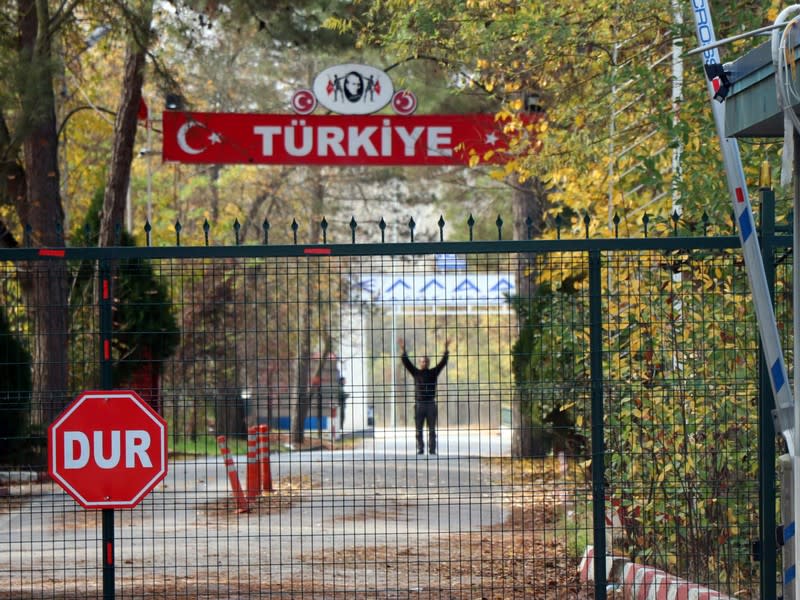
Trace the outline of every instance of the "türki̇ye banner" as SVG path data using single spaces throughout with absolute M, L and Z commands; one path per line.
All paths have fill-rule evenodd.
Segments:
M 210 113 L 167 111 L 163 115 L 163 160 L 173 162 L 207 164 L 287 164 L 352 166 L 361 165 L 442 165 L 469 164 L 471 155 L 477 155 L 479 162 L 506 162 L 509 136 L 503 124 L 490 114 L 432 115 L 321 115 Z

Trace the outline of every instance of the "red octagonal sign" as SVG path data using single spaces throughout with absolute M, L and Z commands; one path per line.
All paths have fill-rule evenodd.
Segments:
M 133 391 L 108 391 L 89 391 L 81 393 L 50 426 L 48 432 L 48 466 L 50 476 L 84 508 L 133 508 L 167 475 L 167 423 Z

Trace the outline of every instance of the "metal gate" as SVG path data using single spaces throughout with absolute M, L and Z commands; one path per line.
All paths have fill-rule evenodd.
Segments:
M 497 240 L 456 242 L 434 241 L 415 241 L 413 225 L 405 243 L 356 243 L 354 220 L 346 243 L 271 245 L 241 246 L 176 246 L 2 250 L 0 357 L 0 598 L 605 598 L 668 582 L 741 598 L 776 597 L 775 500 L 776 440 L 769 415 L 773 403 L 760 371 L 757 333 L 736 236 L 681 236 L 677 219 L 670 237 L 633 239 L 505 240 L 500 219 Z M 134 390 L 168 421 L 169 473 L 150 495 L 132 510 L 84 510 L 47 475 L 47 425 L 81 391 L 99 389 Z M 437 382 L 436 455 L 426 426 L 419 441 L 415 429 L 415 386 L 401 361 L 401 340 L 412 362 L 441 360 L 448 340 L 451 354 Z M 776 312 L 786 323 L 790 268 L 785 256 L 789 241 L 768 215 L 760 231 L 771 274 L 777 269 Z M 68 331 L 47 329 L 51 315 L 64 315 Z M 63 351 L 44 351 L 55 335 Z

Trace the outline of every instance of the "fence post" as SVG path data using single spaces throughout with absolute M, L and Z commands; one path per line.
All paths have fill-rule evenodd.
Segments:
M 593 517 L 593 527 L 595 600 L 605 600 L 607 596 L 606 565 L 606 507 L 604 473 L 605 468 L 604 461 L 605 451 L 604 428 L 603 369 L 602 350 L 603 346 L 602 331 L 602 279 L 600 250 L 589 250 L 589 296 L 590 342 L 591 411 L 592 487 Z
M 776 452 L 775 447 L 775 430 L 771 411 L 775 405 L 762 345 L 759 337 L 759 356 L 758 463 L 759 491 L 759 526 L 760 598 L 776 598 L 777 551 L 775 541 L 776 523 L 775 496 L 776 492 L 775 479 Z M 768 180 L 763 175 L 760 187 L 761 202 L 760 213 L 762 256 L 767 285 L 773 304 L 775 303 L 775 259 L 774 255 L 775 215 L 775 196 Z
M 113 389 L 112 359 L 111 348 L 113 332 L 112 289 L 112 278 L 111 267 L 107 260 L 100 260 L 98 264 L 98 299 L 100 342 L 100 369 L 101 389 L 108 390 Z M 102 546 L 101 550 L 102 564 L 103 596 L 104 600 L 111 600 L 115 599 L 114 526 L 114 509 L 104 508 L 102 512 Z

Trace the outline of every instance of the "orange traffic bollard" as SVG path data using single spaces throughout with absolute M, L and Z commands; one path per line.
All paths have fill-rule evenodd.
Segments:
M 258 429 L 255 425 L 248 428 L 247 447 L 247 497 L 249 501 L 254 500 L 258 495 L 260 491 L 259 462 Z
M 263 424 L 258 426 L 258 459 L 260 470 L 260 477 L 261 489 L 265 492 L 273 492 L 270 459 L 270 452 L 269 429 L 268 425 Z
M 242 513 L 249 512 L 249 505 L 241 486 L 240 483 L 234 460 L 227 446 L 226 437 L 221 435 L 217 437 L 218 446 L 223 457 L 233 494 L 235 500 L 237 505 L 237 512 Z

